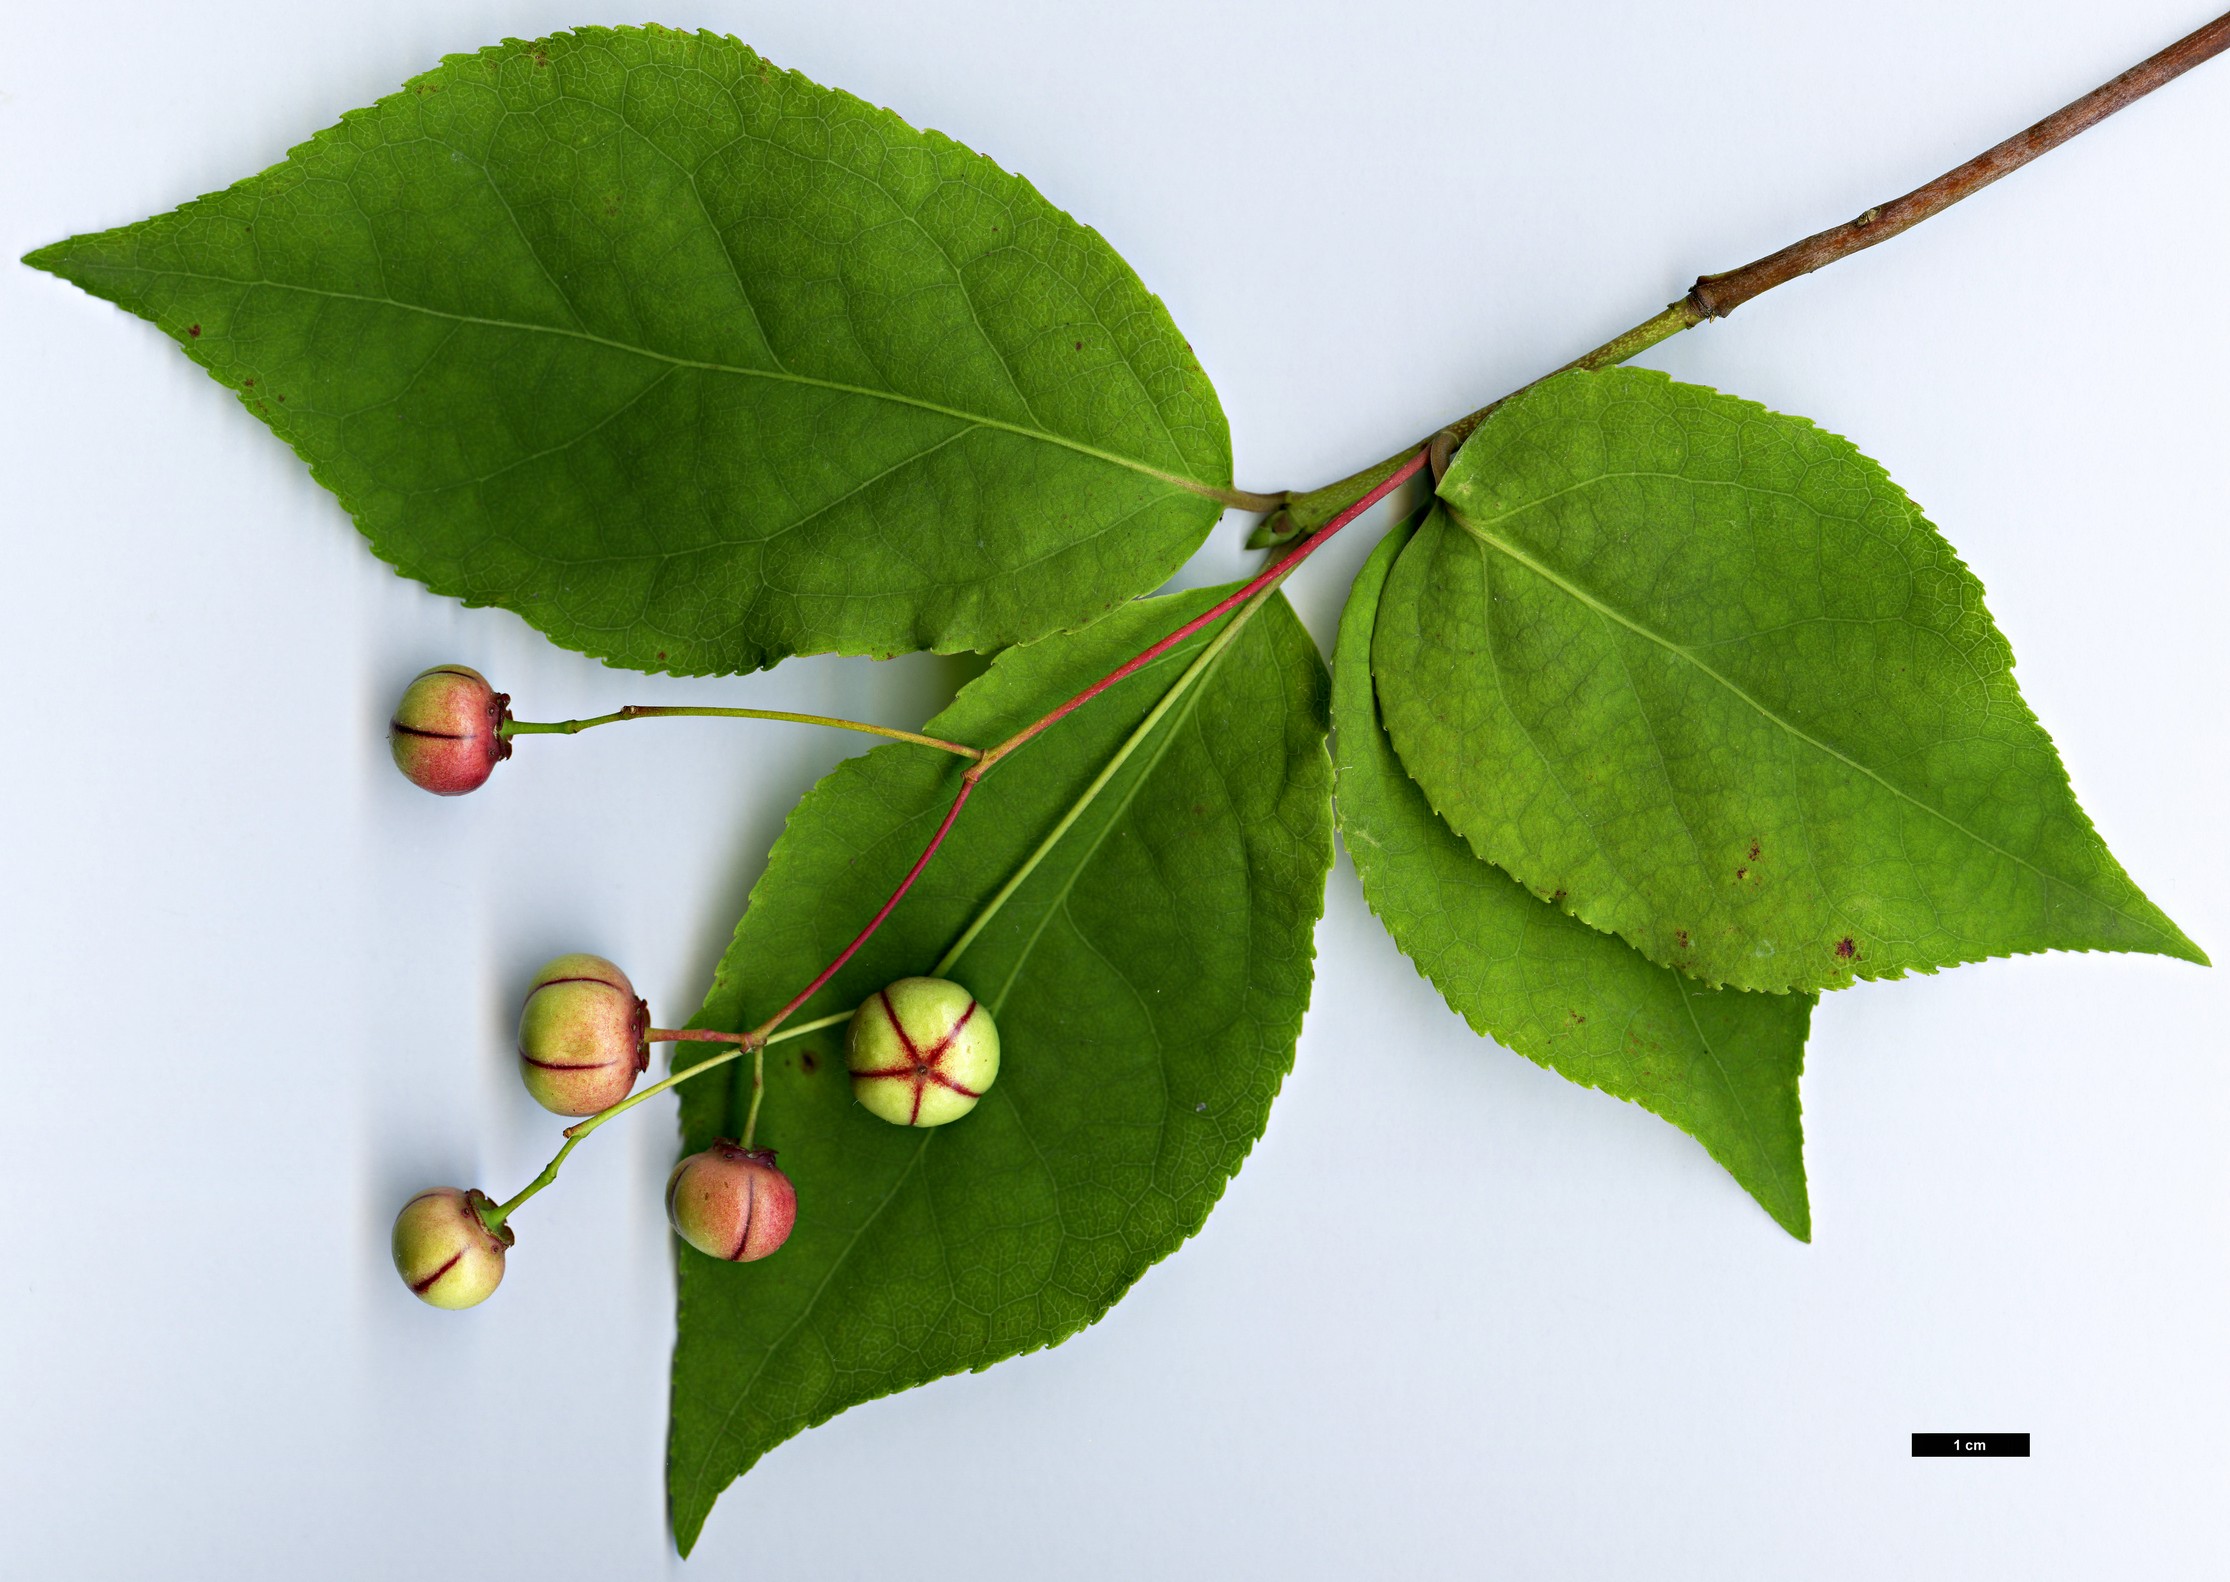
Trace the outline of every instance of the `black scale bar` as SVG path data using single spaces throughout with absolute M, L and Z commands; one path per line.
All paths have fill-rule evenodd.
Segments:
M 1912 1433 L 1912 1457 L 2030 1457 L 2030 1433 L 2016 1433 Z

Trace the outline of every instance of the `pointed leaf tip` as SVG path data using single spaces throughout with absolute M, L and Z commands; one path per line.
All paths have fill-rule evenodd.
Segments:
M 1808 994 L 1771 995 L 1704 987 L 1561 911 L 1478 857 L 1438 816 L 1403 768 L 1380 723 L 1369 668 L 1373 633 L 1387 576 L 1411 531 L 1400 527 L 1382 541 L 1355 581 L 1341 623 L 1333 668 L 1338 822 L 1367 901 L 1401 948 L 1475 1031 L 1579 1083 L 1640 1105 L 1689 1133 L 1793 1238 L 1811 1239 L 1799 1086 L 1814 997 Z
M 1767 991 L 1822 989 L 2020 952 L 2065 948 L 2205 957 L 2127 876 L 2078 804 L 2054 747 L 2015 685 L 2010 647 L 1985 610 L 1979 581 L 1876 463 L 1808 422 L 1648 371 L 1618 369 L 1558 376 L 1497 411 L 1467 443 L 1440 485 L 1443 506 L 1402 553 L 1388 579 L 1374 640 L 1373 673 L 1390 738 L 1434 808 L 1478 852 L 1592 926 L 1618 933 L 1651 959 L 1713 983 Z
M 226 384 L 260 391 L 251 404 L 341 500 L 381 556 L 439 593 L 515 610 L 559 643 L 635 669 L 689 673 L 749 671 L 806 652 L 986 651 L 1083 625 L 1168 578 L 1217 521 L 1230 475 L 1229 431 L 1213 390 L 1163 306 L 1103 239 L 984 157 L 853 97 L 770 67 L 734 39 L 656 29 L 599 27 L 455 57 L 292 150 L 280 165 L 163 216 L 31 254 L 29 261 L 159 324 Z
M 1269 603 L 1165 714 L 1147 719 L 1220 628 L 1209 629 L 1088 704 L 984 779 L 921 882 L 800 1019 L 846 1012 L 891 980 L 932 973 L 964 985 L 996 1020 L 1002 1049 L 997 1081 L 967 1116 L 927 1133 L 876 1120 L 852 1099 L 840 1028 L 771 1048 L 761 1130 L 796 1183 L 800 1217 L 780 1254 L 745 1268 L 683 1253 L 669 1468 L 676 1534 L 686 1551 L 720 1490 L 781 1441 L 862 1401 L 1059 1342 L 1098 1319 L 1153 1265 L 1198 1230 L 1259 1135 L 1292 1059 L 1313 976 L 1313 936 L 1332 856 L 1324 665 L 1281 598 Z M 901 744 L 848 761 L 805 796 L 774 847 L 698 1022 L 730 1029 L 757 1023 L 837 953 L 910 865 L 951 802 L 958 769 L 950 757 Z M 1006 651 L 926 729 L 955 740 L 999 741 L 1208 607 L 1226 589 L 1136 601 L 1085 632 Z M 689 1146 L 734 1133 L 750 1101 L 743 1087 L 710 1081 L 681 1090 Z

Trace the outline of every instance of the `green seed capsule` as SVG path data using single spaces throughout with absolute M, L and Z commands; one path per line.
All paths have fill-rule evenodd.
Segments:
M 998 1035 L 989 1012 L 961 985 L 942 979 L 917 977 L 898 980 L 862 1003 L 849 1023 L 847 1057 L 855 1098 L 872 1113 L 897 1125 L 940 1126 L 968 1113 L 997 1076 L 1000 1052 Z
M 476 1189 L 436 1188 L 412 1198 L 397 1215 L 392 1234 L 392 1255 L 397 1272 L 415 1296 L 436 1308 L 457 1309 L 472 1307 L 492 1295 L 504 1276 L 506 1252 L 515 1239 L 507 1224 L 499 1231 L 490 1231 L 478 1211 L 490 1201 Z
M 584 1116 L 598 1113 L 625 1098 L 648 1061 L 649 1010 L 618 966 L 592 954 L 568 954 L 549 962 L 537 974 L 521 1013 L 518 1040 L 521 1078 L 531 1096 L 545 1108 L 563 1116 Z

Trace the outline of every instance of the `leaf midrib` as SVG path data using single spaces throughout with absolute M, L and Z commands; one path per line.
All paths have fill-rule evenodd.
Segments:
M 1005 1000 L 1053 917 L 1066 909 L 1068 899 L 1082 875 L 1160 765 L 1183 726 L 1192 719 L 1205 688 L 1195 684 L 1174 715 L 1150 722 L 1159 732 L 1160 740 L 1106 815 L 1090 842 L 1047 902 L 1043 913 L 1000 990 L 994 1016 L 1003 1010 Z M 1104 783 L 1087 788 L 1077 812 L 1090 805 L 1104 788 Z M 1203 681 L 1213 674 L 1222 657 L 1219 653 L 1202 674 Z M 987 914 L 996 914 L 996 906 L 985 909 Z M 970 926 L 989 920 L 987 915 Z
M 716 1447 L 776 1354 L 792 1340 L 818 1306 L 829 1285 L 846 1264 L 860 1239 L 874 1226 L 921 1163 L 937 1133 L 933 1129 L 925 1131 L 921 1141 L 880 1202 L 854 1229 L 843 1250 L 835 1257 L 795 1319 L 766 1348 L 745 1385 L 737 1391 L 715 1432 L 710 1436 L 690 1483 L 693 1497 L 701 1490 Z
M 999 993 L 993 1016 L 1002 1012 L 1006 998 L 1052 917 L 1064 909 L 1068 895 L 1145 784 L 1149 782 L 1185 723 L 1191 719 L 1206 691 L 1205 683 L 1219 666 L 1226 650 L 1214 654 L 1175 711 L 1146 722 L 1161 738 L 1107 813 L 1098 831 L 1052 897 Z M 749 1380 L 737 1391 L 692 1475 L 692 1494 L 701 1489 L 716 1446 L 777 1352 L 789 1343 L 806 1323 L 864 1235 L 876 1223 L 923 1161 L 938 1132 L 929 1130 L 884 1197 L 854 1231 L 792 1323 L 767 1346 Z M 1064 816 L 1071 822 L 1107 788 L 1108 780 L 1089 785 Z M 1137 742 L 1128 736 L 1114 751 L 1127 759 Z M 1023 1130 L 1042 1160 L 1044 1155 L 1024 1123 Z M 1181 675 L 1170 682 L 1173 687 L 1185 678 Z M 1147 673 L 1172 656 L 1165 655 Z
M 1651 963 L 1651 968 L 1669 974 L 1680 996 L 1683 1013 L 1696 1040 L 1719 1077 L 1720 1084 L 1737 1109 L 1742 1133 L 1749 1141 L 1756 1157 L 1762 1161 L 1785 1199 L 1790 1192 L 1790 1181 L 1779 1155 L 1762 1125 L 1753 1116 L 1713 1040 L 1707 1035 L 1695 1010 L 1693 988 L 1685 973 Z M 1368 726 L 1377 754 L 1364 750 L 1350 761 L 1359 775 L 1377 774 L 1382 778 L 1389 774 L 1406 779 L 1399 757 L 1380 715 L 1375 688 L 1368 674 L 1368 656 L 1372 653 L 1391 569 L 1391 560 L 1381 574 L 1377 594 L 1359 638 L 1358 658 L 1347 659 L 1348 664 L 1360 664 L 1364 672 L 1359 679 Z M 1709 1151 L 1709 1146 L 1695 1129 L 1646 1104 L 1641 1106 L 1679 1128 Z M 1410 779 L 1408 786 L 1430 817 L 1438 819 L 1422 787 Z M 1454 1009 L 1454 1001 L 1435 973 L 1419 961 L 1418 970 L 1439 989 Z M 1621 1047 L 1635 1019 L 1643 1013 L 1638 1003 L 1616 1042 Z M 1400 793 L 1390 784 L 1375 793 L 1377 801 L 1395 800 Z M 1581 1078 L 1545 1060 L 1527 1056 L 1577 1083 Z M 1340 678 L 1337 667 L 1344 661 L 1335 653 L 1335 711 L 1339 708 Z M 1342 821 L 1342 832 L 1348 838 L 1351 853 L 1359 832 Z M 1524 960 L 1525 954 L 1524 934 L 1510 952 L 1513 959 Z M 1755 1190 L 1729 1167 L 1738 1184 L 1756 1198 Z M 1366 834 L 1365 843 L 1384 850 L 1383 843 Z M 1502 1037 L 1480 1028 L 1482 1035 L 1503 1043 Z M 1498 876 L 1514 886 L 1518 882 L 1496 869 Z M 1469 1013 L 1459 1010 L 1468 1024 L 1477 1027 Z M 1618 1095 L 1623 1101 L 1640 1103 L 1633 1095 Z M 1535 898 L 1534 902 L 1547 911 L 1550 904 Z M 1500 666 L 1496 666 L 1496 685 L 1501 687 Z M 1781 1216 L 1770 1207 L 1766 1210 L 1779 1222 Z M 1400 548 L 1416 535 L 1409 533 Z M 1379 911 L 1374 901 L 1372 911 Z M 1801 1182 L 1797 1194 L 1802 1195 Z
M 1444 499 L 1450 519 L 1479 543 L 1527 569 L 1605 619 L 1614 622 L 1692 666 L 1780 731 L 1847 766 L 1979 845 L 2034 873 L 2042 882 L 2075 892 L 2109 909 L 2125 921 L 2173 945 L 2177 938 L 2157 925 L 1997 844 L 1854 758 L 1789 721 L 1686 648 L 1622 612 L 1474 520 Z
M 1665 968 L 1671 975 L 1681 998 L 1683 1012 L 1698 1043 L 1710 1060 L 1725 1093 L 1735 1106 L 1743 1132 L 1748 1138 L 1755 1154 L 1775 1182 L 1784 1201 L 1788 1198 L 1790 1184 L 1780 1156 L 1750 1111 L 1711 1038 L 1706 1034 L 1696 1013 L 1692 989 L 1687 975 L 1675 969 Z M 1769 1212 L 1779 1221 L 1780 1215 L 1769 1208 Z
M 284 290 L 320 298 L 386 307 L 457 323 L 570 338 L 681 368 L 795 385 L 912 408 L 1069 450 L 1211 500 L 1217 499 L 1221 486 L 1038 428 L 948 406 L 906 394 L 783 371 L 760 369 L 684 357 L 578 329 L 459 313 L 391 298 L 265 279 L 252 280 L 180 270 L 152 269 L 136 265 L 103 265 L 120 272 L 157 278 L 195 280 L 244 288 Z

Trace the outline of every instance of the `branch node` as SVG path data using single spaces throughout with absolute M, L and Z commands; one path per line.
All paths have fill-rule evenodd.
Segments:
M 1428 460 L 1433 484 L 1436 491 L 1461 441 L 1461 437 L 1452 426 L 1443 428 L 1434 434 L 1428 443 Z

